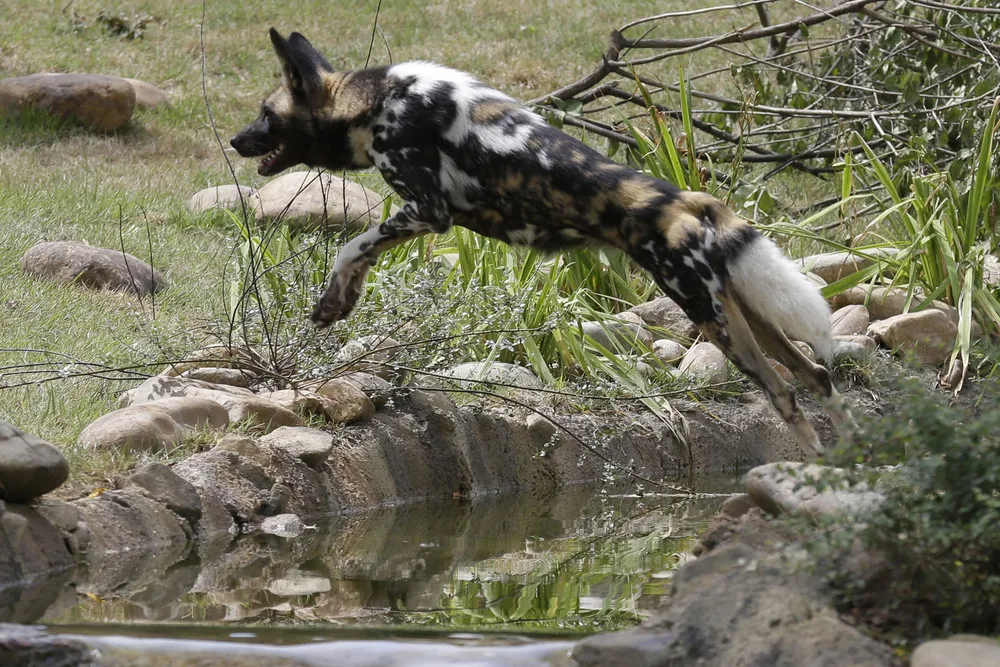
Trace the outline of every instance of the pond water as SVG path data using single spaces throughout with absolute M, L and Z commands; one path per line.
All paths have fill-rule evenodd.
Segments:
M 737 484 L 729 478 L 700 481 L 696 498 L 667 494 L 639 495 L 627 488 L 619 492 L 574 486 L 547 497 L 522 494 L 391 507 L 310 521 L 316 527 L 295 540 L 256 534 L 241 535 L 226 550 L 204 563 L 193 553 L 183 561 L 109 583 L 96 572 L 74 573 L 40 618 L 18 620 L 43 623 L 59 633 L 282 645 L 365 640 L 372 651 L 385 640 L 519 647 L 530 634 L 532 641 L 631 626 L 653 611 L 668 592 L 673 571 L 688 558 L 697 536 Z

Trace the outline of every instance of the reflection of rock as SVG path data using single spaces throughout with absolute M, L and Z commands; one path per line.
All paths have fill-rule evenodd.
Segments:
M 12 666 L 51 667 L 77 665 L 92 665 L 93 649 L 80 640 L 50 634 L 43 628 L 35 626 L 0 624 L 0 655 L 3 659 L 3 664 Z
M 72 559 L 58 530 L 30 507 L 8 504 L 0 516 L 0 622 L 31 623 L 40 618 L 59 597 L 71 576 Z M 2 640 L 0 640 L 0 658 L 4 657 Z
M 331 591 L 331 584 L 329 576 L 301 570 L 294 568 L 284 573 L 281 577 L 271 580 L 265 588 L 274 595 L 290 597 L 310 595 Z

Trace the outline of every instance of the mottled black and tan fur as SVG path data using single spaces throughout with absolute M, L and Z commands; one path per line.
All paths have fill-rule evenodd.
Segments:
M 406 203 L 392 218 L 354 238 L 340 251 L 327 289 L 311 315 L 316 325 L 325 326 L 348 315 L 361 294 L 367 272 L 381 252 L 424 233 L 443 232 L 455 224 L 497 239 L 551 251 L 584 245 L 617 247 L 630 255 L 740 369 L 761 386 L 802 445 L 820 452 L 818 437 L 796 403 L 794 389 L 783 381 L 764 356 L 762 349 L 789 368 L 826 407 L 840 435 L 849 437 L 855 427 L 825 368 L 809 360 L 787 337 L 808 341 L 824 361 L 832 354 L 828 307 L 817 291 L 771 242 L 709 195 L 685 191 L 616 163 L 548 124 L 509 97 L 478 82 L 468 74 L 421 61 L 349 72 L 337 72 L 298 32 L 285 39 L 272 28 L 270 37 L 283 69 L 283 85 L 263 103 L 260 117 L 230 142 L 244 157 L 263 157 L 258 172 L 268 176 L 300 163 L 334 170 L 376 167 Z

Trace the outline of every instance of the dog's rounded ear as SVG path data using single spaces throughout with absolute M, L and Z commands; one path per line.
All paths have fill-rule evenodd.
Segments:
M 297 32 L 293 32 L 286 41 L 272 26 L 270 36 L 275 52 L 281 63 L 285 85 L 293 95 L 309 105 L 316 106 L 322 104 L 324 89 L 322 78 L 322 73 L 334 71 L 332 66 L 311 44 L 307 39 Z

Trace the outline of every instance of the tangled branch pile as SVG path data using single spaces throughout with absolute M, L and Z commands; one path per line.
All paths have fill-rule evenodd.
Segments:
M 696 137 L 688 137 L 684 147 L 697 146 L 697 157 L 722 170 L 723 177 L 732 177 L 742 163 L 767 165 L 762 181 L 790 168 L 821 177 L 838 169 L 845 154 L 862 152 L 859 136 L 886 161 L 897 165 L 920 158 L 956 175 L 972 161 L 977 132 L 988 115 L 1000 83 L 1000 11 L 991 0 L 968 0 L 961 6 L 933 0 L 856 0 L 814 3 L 756 0 L 658 15 L 635 20 L 616 30 L 599 66 L 588 76 L 532 101 L 560 121 L 635 147 L 635 137 L 623 126 L 607 121 L 609 107 L 648 107 L 647 90 L 660 114 L 680 121 L 682 112 L 677 93 L 702 107 L 690 109 Z M 651 36 L 663 30 L 676 34 L 684 20 L 713 12 L 728 30 L 703 37 L 663 38 Z

